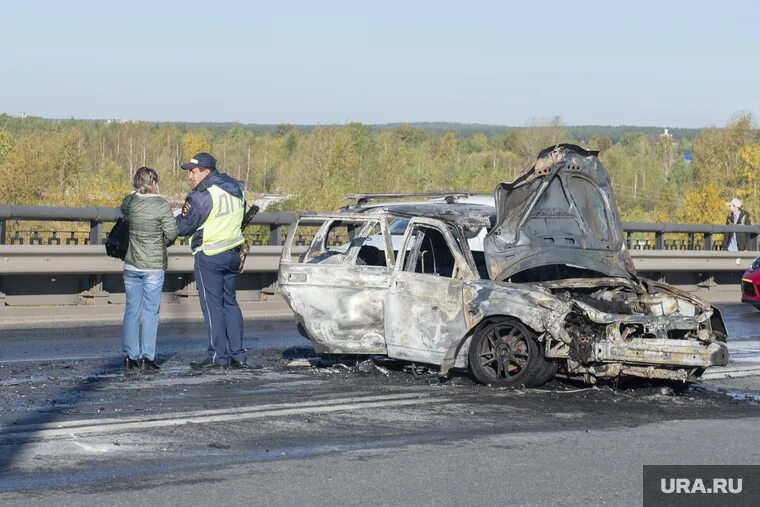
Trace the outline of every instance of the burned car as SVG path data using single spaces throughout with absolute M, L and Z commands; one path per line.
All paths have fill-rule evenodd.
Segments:
M 453 202 L 417 203 L 302 216 L 291 226 L 280 263 L 279 288 L 317 353 L 382 355 L 411 362 L 438 365 L 443 375 L 453 368 L 469 369 L 477 380 L 486 384 L 540 386 L 558 373 L 594 384 L 598 379 L 631 376 L 687 381 L 696 380 L 707 367 L 727 364 L 726 330 L 718 309 L 680 290 L 638 277 L 627 249 L 609 178 L 596 153 L 567 143 L 543 150 L 528 170 L 511 183 L 500 184 L 495 191 L 494 206 Z M 408 221 L 401 246 L 394 246 L 388 226 L 401 218 Z M 469 241 L 486 228 L 483 251 L 472 251 Z M 297 247 L 295 238 L 309 229 L 315 236 L 308 247 Z

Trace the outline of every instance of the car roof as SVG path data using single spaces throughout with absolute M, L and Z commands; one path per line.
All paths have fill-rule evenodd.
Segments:
M 463 192 L 448 192 L 444 193 L 375 194 L 350 194 L 345 197 L 349 200 L 356 202 L 339 208 L 343 211 L 357 211 L 372 208 L 399 206 L 403 205 L 435 203 L 476 204 L 495 206 L 494 194 L 478 194 Z M 375 202 L 382 198 L 387 200 Z M 421 201 L 420 197 L 428 197 Z M 418 198 L 413 200 L 410 198 Z
M 355 212 L 373 212 L 382 210 L 391 216 L 407 218 L 422 217 L 438 219 L 459 225 L 469 227 L 477 226 L 490 228 L 495 221 L 496 211 L 495 207 L 491 205 L 464 203 L 428 202 L 422 202 L 382 204 L 364 207 L 360 210 L 351 210 Z
M 495 201 L 493 194 L 477 194 L 462 192 L 444 192 L 427 194 L 359 194 L 347 196 L 350 200 L 355 200 L 357 204 L 345 206 L 340 211 L 355 213 L 370 213 L 382 210 L 389 216 L 403 218 L 423 217 L 438 219 L 460 226 L 468 228 L 490 228 L 495 223 L 496 215 Z M 399 199 L 394 201 L 380 202 L 372 202 L 380 198 Z M 424 200 L 409 200 L 420 197 L 429 197 Z

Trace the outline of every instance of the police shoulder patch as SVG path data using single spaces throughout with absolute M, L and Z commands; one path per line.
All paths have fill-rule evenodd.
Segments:
M 185 202 L 182 208 L 182 216 L 185 217 L 188 215 L 192 207 L 189 201 L 185 201 Z

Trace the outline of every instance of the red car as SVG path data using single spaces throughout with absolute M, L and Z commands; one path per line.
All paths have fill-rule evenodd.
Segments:
M 751 304 L 760 310 L 760 257 L 757 257 L 742 276 L 742 302 Z

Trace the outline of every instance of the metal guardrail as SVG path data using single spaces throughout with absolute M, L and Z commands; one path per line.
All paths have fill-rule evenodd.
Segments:
M 106 256 L 102 245 L 63 246 L 0 245 L 0 315 L 4 308 L 38 306 L 42 312 L 54 305 L 101 304 L 123 304 L 122 261 Z M 702 297 L 720 297 L 739 298 L 741 274 L 760 252 L 675 251 L 671 250 L 632 250 L 631 254 L 636 268 L 643 276 L 672 284 Z M 239 283 L 238 300 L 258 300 L 261 292 L 274 289 L 282 246 L 253 246 Z M 169 247 L 169 261 L 164 289 L 164 299 L 167 303 L 188 301 L 198 294 L 193 277 L 193 257 L 188 246 Z
M 51 246 L 1 245 L 0 250 L 0 275 L 44 275 L 49 274 L 72 275 L 92 275 L 121 274 L 123 269 L 123 261 L 105 255 L 104 247 L 100 245 L 70 246 Z M 670 250 L 632 250 L 631 255 L 637 270 L 645 272 L 702 271 L 706 272 L 743 271 L 760 253 L 756 252 L 674 251 Z M 244 273 L 277 272 L 282 246 L 253 246 L 246 262 Z M 193 269 L 193 257 L 188 246 L 173 246 L 168 249 L 168 273 L 191 273 Z
M 16 206 L 0 205 L 0 311 L 6 306 L 123 303 L 122 261 L 105 256 L 102 244 L 104 237 L 104 226 L 122 216 L 119 209 L 102 207 L 78 208 L 39 206 Z M 257 300 L 261 291 L 271 287 L 276 278 L 282 242 L 285 237 L 283 228 L 291 224 L 296 216 L 292 213 L 260 213 L 253 219 L 253 225 L 258 227 L 247 233 L 253 245 L 252 250 L 239 283 L 238 300 Z M 193 276 L 193 261 L 189 246 L 174 246 L 169 249 L 169 264 L 164 286 L 164 299 L 185 300 L 197 294 Z M 87 232 L 71 231 L 58 231 L 47 238 L 40 236 L 38 230 L 32 230 L 25 245 L 17 230 L 10 245 L 6 245 L 8 220 L 32 222 L 76 222 L 88 224 Z M 86 234 L 81 246 L 76 235 Z
M 12 220 L 88 222 L 90 227 L 89 234 L 89 244 L 99 244 L 102 236 L 102 223 L 107 222 L 113 222 L 122 216 L 117 208 L 98 207 L 86 208 L 52 207 L 46 206 L 16 206 L 0 205 L 0 245 L 5 244 L 6 232 L 6 220 Z
M 755 258 L 760 255 L 758 251 L 731 252 L 725 251 L 709 251 L 695 250 L 691 251 L 657 250 L 632 250 L 630 253 L 637 271 L 644 272 L 727 272 L 745 271 Z
M 102 245 L 54 246 L 0 245 L 0 275 L 94 275 L 121 274 L 123 270 L 123 261 L 107 256 Z M 244 273 L 274 272 L 278 270 L 282 246 L 253 246 L 245 264 Z M 194 268 L 194 259 L 188 246 L 173 246 L 168 248 L 168 273 L 192 273 Z
M 88 244 L 93 245 L 100 245 L 104 236 L 103 224 L 116 221 L 121 215 L 119 208 L 96 207 L 84 208 L 40 206 L 18 206 L 0 205 L 0 245 L 6 244 L 8 220 L 29 221 L 51 221 L 84 222 L 89 223 L 89 231 Z M 264 212 L 256 215 L 251 224 L 269 226 L 268 245 L 280 245 L 284 238 L 281 230 L 283 226 L 287 226 L 292 223 L 296 215 L 288 212 Z
M 123 299 L 122 262 L 106 256 L 102 244 L 105 225 L 121 216 L 118 209 L 101 207 L 81 208 L 0 205 L 0 311 L 4 305 L 30 305 L 119 302 Z M 623 224 L 625 235 L 636 269 L 643 274 L 699 293 L 719 291 L 739 294 L 740 275 L 758 254 L 759 225 L 739 226 L 628 222 Z M 254 245 L 248 259 L 239 285 L 251 300 L 257 298 L 259 291 L 268 289 L 276 279 L 285 228 L 292 224 L 297 214 L 288 212 L 266 213 L 254 217 L 253 225 L 259 226 L 251 238 Z M 47 238 L 48 245 L 33 227 L 26 244 L 6 245 L 6 225 L 8 220 L 38 222 L 83 222 L 88 224 L 84 246 L 56 234 Z M 196 293 L 193 276 L 193 259 L 188 246 L 174 246 L 169 249 L 169 261 L 164 297 L 186 299 Z M 748 233 L 751 252 L 718 252 L 723 243 L 714 236 L 732 232 Z M 310 237 L 298 238 L 297 244 L 304 245 L 310 243 Z
M 623 226 L 629 250 L 714 250 L 722 248 L 722 241 L 715 241 L 715 236 L 730 233 L 747 233 L 749 238 L 749 250 L 754 251 L 758 250 L 758 235 L 760 235 L 760 225 L 687 224 L 667 223 L 624 222 Z M 104 236 L 103 224 L 115 221 L 121 214 L 118 208 L 97 207 L 83 208 L 39 206 L 18 206 L 0 205 L 0 245 L 7 243 L 6 222 L 10 220 L 23 221 L 52 221 L 85 222 L 89 224 L 89 236 L 85 242 L 93 245 L 101 244 Z M 266 245 L 280 245 L 284 238 L 282 227 L 290 225 L 296 216 L 293 212 L 262 212 L 254 218 L 253 225 L 268 226 L 269 232 Z M 42 245 L 46 242 L 50 244 L 77 244 L 70 238 L 65 238 L 51 231 L 51 237 L 41 238 L 38 231 L 30 231 L 30 243 Z M 666 235 L 681 237 L 668 239 Z
M 722 242 L 714 242 L 714 236 L 729 233 L 748 233 L 748 247 L 750 251 L 758 251 L 758 235 L 760 235 L 760 225 L 693 224 L 630 222 L 624 222 L 623 226 L 629 249 L 648 249 L 661 250 L 665 249 L 688 250 L 703 250 L 707 251 L 720 249 Z M 643 233 L 654 234 L 654 239 L 652 243 L 637 244 L 634 235 Z M 678 240 L 671 240 L 669 244 L 665 237 L 666 234 L 677 235 L 681 236 L 686 235 L 686 239 Z

